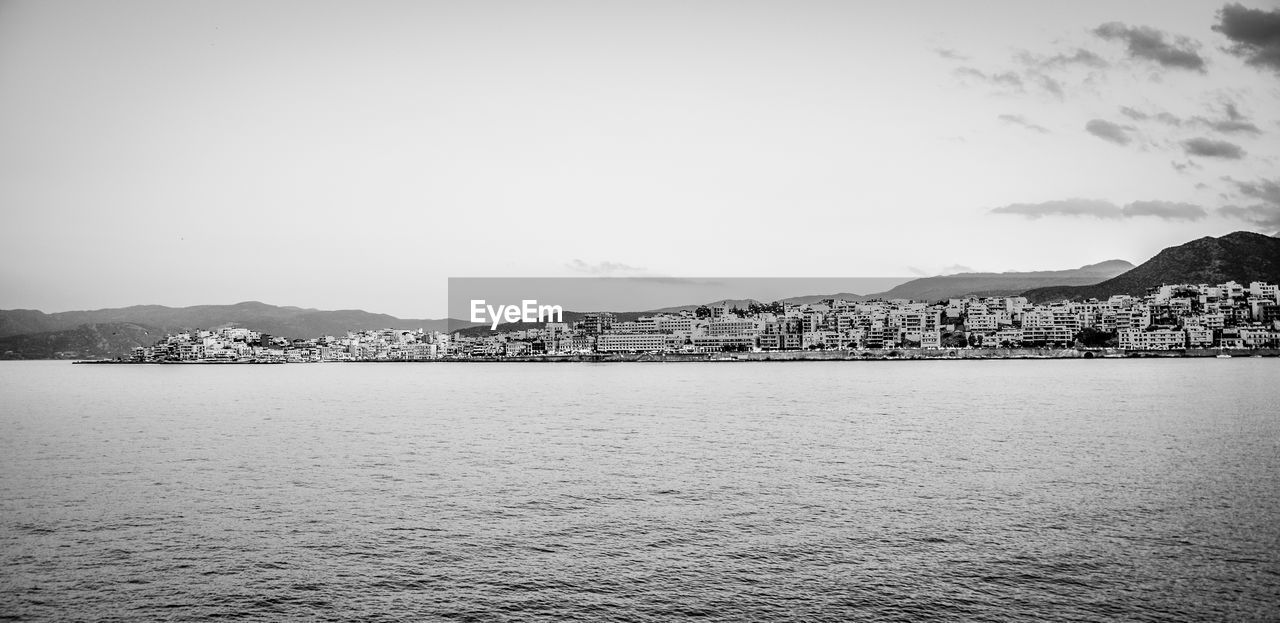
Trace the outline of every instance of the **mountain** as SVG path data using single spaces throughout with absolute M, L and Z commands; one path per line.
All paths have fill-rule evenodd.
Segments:
M 929 301 L 957 298 L 972 294 L 986 296 L 1015 296 L 1029 288 L 1048 285 L 1094 284 L 1132 269 L 1134 265 L 1124 260 L 1110 260 L 1070 270 L 993 273 L 967 273 L 918 279 L 904 283 L 886 292 L 871 294 L 838 293 L 796 296 L 783 299 L 779 302 L 791 304 L 811 304 L 826 300 L 863 301 L 873 299 L 889 299 L 898 298 Z M 667 307 L 637 312 L 614 311 L 616 322 L 632 321 L 640 317 L 656 314 L 692 311 L 702 306 L 715 307 L 726 305 L 743 309 L 763 302 L 755 299 L 722 299 L 716 301 Z M 483 336 L 493 332 L 489 325 L 479 326 L 454 320 L 453 330 L 462 336 Z M 540 328 L 544 323 L 501 323 L 497 332 L 516 331 Z M 582 319 L 585 312 L 565 310 L 563 314 L 564 322 L 572 324 Z
M 0 359 L 96 359 L 111 358 L 129 353 L 134 347 L 151 345 L 164 334 L 155 328 L 129 323 L 104 323 L 100 324 L 85 324 L 73 329 L 32 333 L 0 337 Z
M 843 292 L 826 295 L 809 295 L 792 297 L 784 299 L 779 302 L 800 305 L 818 303 L 825 300 L 863 301 L 873 297 L 866 295 Z
M 1124 273 L 1096 284 L 1071 287 L 1062 286 L 1037 288 L 1026 291 L 1024 295 L 1032 302 L 1044 302 L 1068 299 L 1106 298 L 1116 294 L 1144 295 L 1148 289 L 1166 284 L 1185 283 L 1204 283 L 1215 284 L 1233 280 L 1246 285 L 1252 281 L 1280 282 L 1280 239 L 1252 232 L 1238 231 L 1218 238 L 1205 237 L 1178 246 L 1166 248 L 1146 262 Z
M 719 307 L 727 305 L 730 308 L 738 308 L 745 309 L 754 304 L 759 304 L 762 302 L 755 299 L 720 299 L 720 300 L 704 303 L 677 306 L 648 310 L 639 314 L 642 316 L 663 313 L 668 313 L 677 314 L 682 311 L 693 311 L 702 306 L 711 307 Z
M 234 325 L 285 337 L 306 338 L 328 335 L 342 335 L 351 330 L 388 328 L 422 329 L 444 331 L 448 329 L 449 320 L 404 319 L 357 310 L 328 311 L 271 305 L 259 302 L 244 302 L 232 305 L 208 305 L 176 308 L 154 305 L 84 311 L 74 311 L 49 314 L 33 310 L 0 310 L 0 337 L 71 330 L 86 325 L 121 323 L 138 325 L 156 329 L 160 335 L 192 328 L 215 328 Z
M 1078 286 L 1098 283 L 1121 274 L 1133 268 L 1131 263 L 1121 260 L 1111 260 L 1068 270 L 994 273 L 965 273 L 917 279 L 897 286 L 888 291 L 871 295 L 863 298 L 908 299 L 923 301 L 935 301 L 972 295 L 989 296 L 1007 296 L 1016 295 L 1030 289 L 1051 286 Z

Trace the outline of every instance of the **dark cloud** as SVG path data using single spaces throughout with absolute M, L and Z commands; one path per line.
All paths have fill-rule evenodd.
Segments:
M 1196 137 L 1182 142 L 1183 149 L 1188 155 L 1206 157 L 1229 159 L 1240 159 L 1245 155 L 1245 151 L 1239 146 L 1230 142 L 1210 139 L 1202 137 Z
M 1262 132 L 1260 128 L 1248 120 L 1245 115 L 1241 113 L 1234 102 L 1227 101 L 1222 104 L 1225 118 L 1217 119 L 1209 119 L 1197 116 L 1191 120 L 1195 122 L 1221 133 L 1236 134 L 1244 133 L 1251 134 L 1258 134 Z
M 1246 121 L 1229 119 L 1225 120 L 1212 120 L 1201 117 L 1195 117 L 1193 120 L 1220 133 L 1238 134 L 1242 133 L 1253 134 L 1258 134 L 1262 132 L 1255 124 Z
M 1121 145 L 1127 145 L 1133 140 L 1129 133 L 1131 128 L 1100 119 L 1093 119 L 1086 123 L 1085 128 L 1087 132 L 1104 140 Z
M 1015 215 L 1033 219 L 1054 216 L 1091 217 L 1102 219 L 1121 219 L 1137 217 L 1155 217 L 1167 220 L 1184 220 L 1193 221 L 1205 218 L 1207 212 L 1202 208 L 1193 204 L 1161 201 L 1136 201 L 1121 207 L 1108 201 L 1073 198 L 1033 204 L 1012 204 L 992 209 L 990 213 Z
M 990 74 L 971 67 L 960 67 L 954 71 L 957 75 L 975 78 L 991 84 L 1007 86 L 1012 88 L 1021 89 L 1023 85 L 1023 80 L 1019 75 L 1011 71 Z
M 1041 133 L 1049 133 L 1049 129 L 1029 121 L 1020 115 L 1006 114 L 998 115 L 998 120 L 1011 124 L 1020 126 L 1027 129 Z
M 1246 196 L 1261 200 L 1280 207 L 1280 178 L 1272 180 L 1261 180 L 1254 182 L 1248 182 L 1238 181 L 1227 177 L 1226 180 L 1235 186 L 1238 192 Z
M 1191 169 L 1202 169 L 1202 166 L 1188 159 L 1184 162 L 1172 161 L 1170 163 L 1173 168 L 1180 173 L 1185 172 Z
M 1252 182 L 1240 181 L 1227 177 L 1223 179 L 1233 185 L 1238 193 L 1261 202 L 1249 206 L 1227 205 L 1217 210 L 1220 215 L 1254 224 L 1261 228 L 1274 229 L 1280 226 L 1280 178 L 1268 180 L 1264 179 Z
M 937 48 L 933 51 L 939 56 L 946 59 L 953 60 L 968 61 L 969 57 L 960 53 L 953 49 L 945 48 Z
M 1270 204 L 1254 204 L 1256 205 L 1244 206 L 1229 205 L 1216 209 L 1220 215 L 1254 224 L 1262 228 L 1271 229 L 1280 227 L 1280 205 Z
M 1248 64 L 1280 72 L 1280 8 L 1269 11 L 1247 8 L 1239 4 L 1227 4 L 1219 12 L 1219 23 L 1211 28 L 1225 35 L 1233 43 L 1227 50 L 1235 55 L 1245 59 Z
M 1132 57 L 1153 61 L 1164 67 L 1184 69 L 1201 72 L 1205 72 L 1205 60 L 1197 53 L 1198 44 L 1187 37 L 1169 37 L 1163 32 L 1146 26 L 1130 27 L 1120 22 L 1111 22 L 1098 26 L 1092 33 L 1106 40 L 1116 40 L 1125 42 L 1128 54 Z

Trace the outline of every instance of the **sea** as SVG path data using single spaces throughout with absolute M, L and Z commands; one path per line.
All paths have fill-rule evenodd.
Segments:
M 0 621 L 294 620 L 332 621 L 1280 621 L 1280 359 L 1219 359 L 612 363 L 339 363 L 271 365 L 73 365 L 67 362 L 0 362 Z

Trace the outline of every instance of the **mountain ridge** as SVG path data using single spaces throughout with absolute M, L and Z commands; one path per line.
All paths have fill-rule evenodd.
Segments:
M 449 319 L 406 319 L 359 310 L 322 310 L 289 306 L 278 306 L 256 301 L 246 301 L 229 305 L 200 305 L 184 307 L 171 307 L 160 305 L 138 305 L 126 307 L 47 313 L 29 309 L 0 310 L 0 338 L 27 334 L 71 330 L 84 325 L 115 323 L 131 323 L 153 327 L 165 333 L 197 328 L 215 328 L 232 325 L 246 327 L 271 334 L 292 337 L 311 337 L 322 335 L 344 334 L 350 330 L 376 329 L 395 326 L 428 330 L 447 330 Z
M 865 298 L 929 300 L 943 300 L 971 295 L 990 296 L 1011 296 L 1037 287 L 1087 285 L 1111 278 L 1134 268 L 1133 264 L 1124 260 L 1112 259 L 1071 269 L 1042 271 L 1010 271 L 998 273 L 976 272 L 921 278 L 907 282 L 884 292 L 867 295 Z
M 1217 238 L 1207 236 L 1179 245 L 1163 249 L 1149 260 L 1126 272 L 1095 284 L 1073 286 L 1065 285 L 1035 288 L 1023 292 L 1030 302 L 1039 303 L 1060 300 L 1105 299 L 1115 294 L 1143 295 L 1150 288 L 1176 283 L 1220 283 L 1235 281 L 1246 285 L 1252 281 L 1280 282 L 1280 240 L 1274 237 L 1247 231 L 1237 231 Z

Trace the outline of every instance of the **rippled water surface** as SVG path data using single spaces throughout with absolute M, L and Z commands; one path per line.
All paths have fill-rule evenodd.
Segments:
M 1277 620 L 1280 611 L 1280 360 L 967 361 L 621 364 L 332 364 L 265 366 L 75 366 L 61 362 L 0 362 L 0 618 L 21 620 L 280 619 L 351 620 L 883 620 Z

